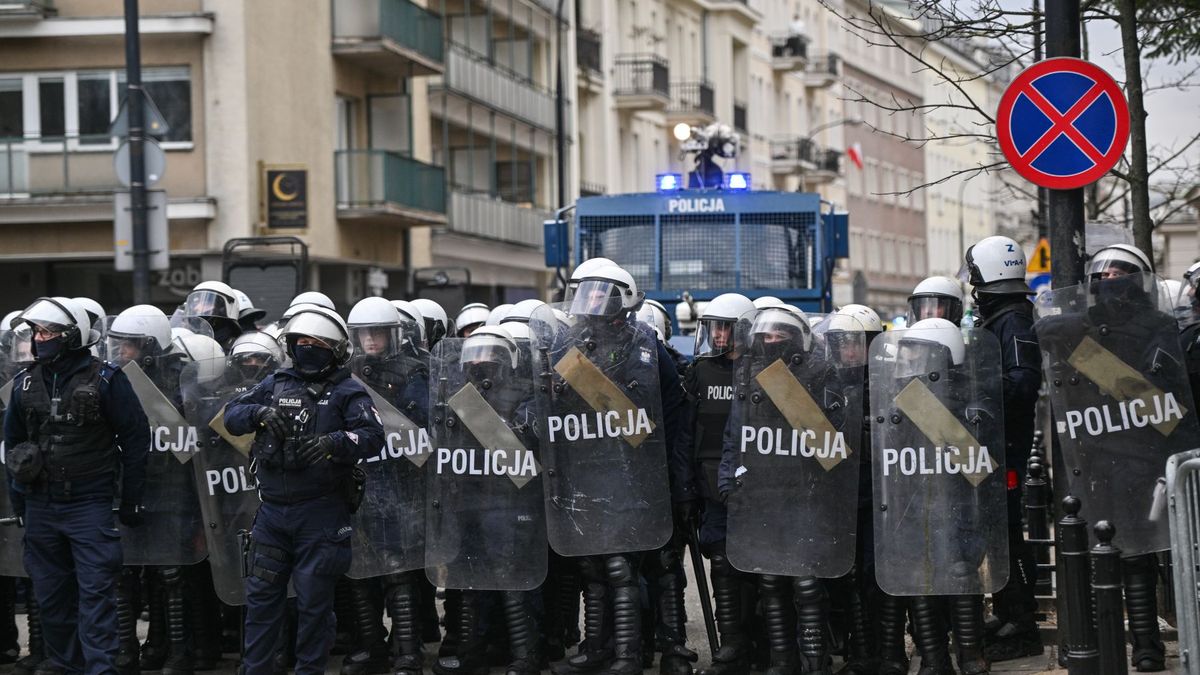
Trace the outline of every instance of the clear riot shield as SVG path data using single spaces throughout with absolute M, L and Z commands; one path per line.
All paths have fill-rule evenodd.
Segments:
M 3 383 L 0 387 L 0 419 L 9 406 L 13 387 L 13 378 L 23 369 L 31 365 L 33 360 L 29 347 L 30 333 L 28 326 L 22 326 L 5 333 L 0 339 L 0 379 Z M 23 562 L 23 544 L 24 530 L 14 523 L 9 525 L 0 526 L 0 576 L 27 577 Z M 6 471 L 0 481 L 0 517 L 7 517 L 13 515 L 9 496 L 8 477 Z M 7 449 L 0 437 L 0 465 L 6 461 Z
M 201 514 L 192 468 L 188 465 L 199 451 L 200 438 L 197 427 L 187 421 L 182 412 L 183 401 L 180 392 L 180 377 L 183 366 L 180 356 L 173 354 L 163 357 L 132 360 L 120 367 L 126 375 L 150 422 L 151 445 L 146 465 L 146 482 L 142 505 L 145 523 L 135 528 L 120 526 L 125 565 L 189 565 L 203 560 L 206 555 L 206 543 L 202 529 Z
M 961 330 L 946 321 L 946 328 L 910 328 L 882 333 L 871 344 L 869 361 L 873 454 L 873 483 L 876 506 L 874 527 L 876 578 L 884 592 L 899 596 L 983 594 L 998 591 L 1008 579 L 1008 554 L 1001 359 L 998 341 L 983 329 Z
M 1149 274 L 1123 276 L 1045 292 L 1038 298 L 1035 328 L 1043 355 L 1043 366 L 1070 492 L 1082 501 L 1082 516 L 1093 523 L 1105 518 L 1117 528 L 1114 543 L 1128 556 L 1169 549 L 1170 543 L 1165 484 L 1165 466 L 1170 455 L 1200 446 L 1200 438 L 1175 317 L 1158 307 L 1156 279 Z
M 425 563 L 425 481 L 431 446 L 423 412 L 428 398 L 428 364 L 414 356 L 397 356 L 384 361 L 372 362 L 356 356 L 352 364 L 355 376 L 367 389 L 386 432 L 385 444 L 377 453 L 359 463 L 367 478 L 363 500 L 352 520 L 354 531 L 352 537 L 353 554 L 349 577 L 357 579 L 370 578 L 423 568 Z
M 805 320 L 786 308 L 768 308 L 739 323 L 736 342 L 743 351 L 735 367 L 732 433 L 738 451 L 737 486 L 728 501 L 728 554 L 731 563 L 742 571 L 790 576 L 840 577 L 849 571 L 854 562 L 862 404 L 865 334 L 851 317 L 824 318 L 810 331 Z
M 230 605 L 245 605 L 242 571 L 243 555 L 241 533 L 250 531 L 260 502 L 256 482 L 250 468 L 248 450 L 254 435 L 233 437 L 224 429 L 223 409 L 231 400 L 252 388 L 269 374 L 268 370 L 257 371 L 227 369 L 225 359 L 212 359 L 188 363 L 180 377 L 186 417 L 197 431 L 200 450 L 190 462 L 195 490 L 198 494 L 214 587 L 221 601 Z M 228 439 L 237 440 L 237 445 L 231 444 Z
M 542 307 L 531 318 L 534 384 L 538 411 L 538 432 L 545 469 L 544 487 L 548 537 L 553 550 L 564 556 L 594 555 L 658 549 L 671 537 L 672 525 L 655 336 L 632 321 L 615 326 L 596 317 L 580 316 L 574 323 L 558 321 L 550 307 Z
M 431 400 L 431 430 L 436 454 L 429 465 L 426 558 L 427 577 L 434 585 L 446 588 L 493 590 L 532 590 L 544 581 L 547 571 L 546 520 L 537 440 L 533 432 L 533 387 L 528 346 L 499 336 L 478 334 L 468 339 L 444 339 L 435 346 Z

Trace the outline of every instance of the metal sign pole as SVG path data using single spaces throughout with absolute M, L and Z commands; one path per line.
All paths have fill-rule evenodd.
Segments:
M 133 291 L 133 304 L 144 304 L 149 301 L 150 283 L 150 265 L 148 245 L 147 203 L 144 152 L 145 130 L 145 114 L 141 75 L 138 0 L 124 0 L 127 96 L 128 134 L 130 165 L 130 199 L 132 223 Z

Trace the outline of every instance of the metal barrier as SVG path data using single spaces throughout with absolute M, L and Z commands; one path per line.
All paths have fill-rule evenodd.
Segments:
M 1170 529 L 1175 597 L 1178 625 L 1180 662 L 1183 672 L 1192 675 L 1200 675 L 1200 449 L 1172 455 L 1167 464 L 1166 474 L 1170 520 Z

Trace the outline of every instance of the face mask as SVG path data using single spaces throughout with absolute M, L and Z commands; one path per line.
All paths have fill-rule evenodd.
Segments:
M 297 371 L 305 375 L 320 375 L 333 363 L 334 355 L 331 350 L 317 345 L 298 345 L 293 348 L 293 362 Z
M 57 359 L 60 354 L 64 351 L 64 337 L 60 336 L 49 340 L 41 341 L 34 340 L 32 343 L 32 350 L 36 361 L 40 363 L 50 363 Z

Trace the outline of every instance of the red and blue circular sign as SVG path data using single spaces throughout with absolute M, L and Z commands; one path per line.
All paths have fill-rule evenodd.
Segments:
M 1018 174 L 1040 187 L 1064 190 L 1078 188 L 1095 182 L 1117 164 L 1125 150 L 1129 131 L 1129 116 L 1127 104 L 1120 87 L 1106 71 L 1088 61 L 1069 57 L 1059 57 L 1037 62 L 1017 76 L 1002 96 L 997 113 L 997 137 L 1003 153 Z

